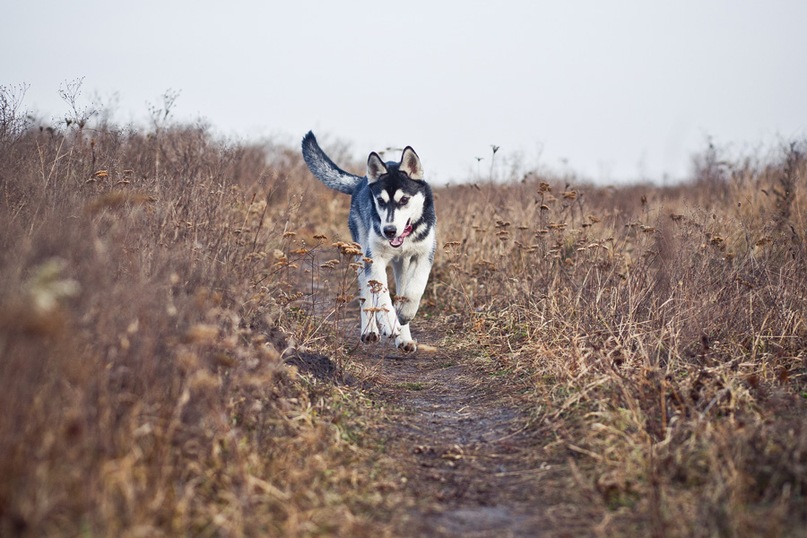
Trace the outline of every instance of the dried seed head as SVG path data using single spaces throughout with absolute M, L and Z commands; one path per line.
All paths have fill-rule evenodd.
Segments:
M 333 269 L 338 265 L 339 265 L 340 261 L 339 259 L 332 259 L 320 265 L 321 268 L 332 269 Z
M 372 294 L 373 293 L 381 293 L 385 288 L 384 284 L 379 281 L 375 280 L 372 280 L 368 281 L 368 286 Z
M 362 251 L 360 245 L 354 242 L 346 242 L 340 241 L 332 244 L 332 246 L 338 248 L 341 254 L 346 255 L 361 255 Z

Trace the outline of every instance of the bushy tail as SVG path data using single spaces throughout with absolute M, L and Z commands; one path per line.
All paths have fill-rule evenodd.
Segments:
M 310 170 L 314 175 L 328 187 L 343 193 L 351 194 L 358 183 L 365 178 L 348 173 L 337 166 L 323 151 L 318 144 L 313 132 L 309 131 L 302 140 L 302 152 L 304 159 Z

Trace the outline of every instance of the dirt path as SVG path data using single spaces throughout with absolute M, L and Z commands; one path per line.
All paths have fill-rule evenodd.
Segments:
M 399 484 L 405 498 L 405 509 L 395 511 L 392 523 L 398 536 L 586 536 L 594 534 L 592 526 L 597 522 L 582 512 L 579 503 L 570 503 L 573 482 L 566 461 L 547 454 L 543 447 L 549 442 L 529 426 L 531 409 L 515 384 L 474 364 L 462 356 L 449 350 L 405 356 L 390 353 L 391 348 L 372 346 L 360 351 L 354 359 L 377 373 L 369 390 L 374 400 L 386 406 L 388 419 L 379 428 L 391 467 L 384 472 Z

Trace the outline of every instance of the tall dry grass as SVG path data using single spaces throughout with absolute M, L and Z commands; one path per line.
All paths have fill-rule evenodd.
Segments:
M 402 501 L 374 466 L 382 451 L 364 430 L 376 412 L 360 388 L 319 382 L 286 366 L 287 359 L 302 368 L 333 368 L 325 358 L 298 350 L 304 346 L 329 356 L 354 375 L 346 348 L 355 283 L 350 252 L 345 224 L 348 198 L 328 192 L 307 173 L 297 148 L 229 142 L 216 138 L 205 124 L 179 125 L 168 120 L 172 96 L 152 112 L 153 124 L 145 129 L 116 127 L 68 100 L 71 122 L 39 129 L 23 112 L 18 101 L 24 89 L 1 89 L 0 116 L 0 535 L 376 535 L 389 531 L 385 515 Z M 533 409 L 530 427 L 542 433 L 535 449 L 566 461 L 588 501 L 601 507 L 605 532 L 683 536 L 799 535 L 807 525 L 807 430 L 804 425 L 807 357 L 805 242 L 805 147 L 799 143 L 764 161 L 727 162 L 714 147 L 698 158 L 692 183 L 674 187 L 598 187 L 529 174 L 520 182 L 436 188 L 441 246 L 418 319 L 458 343 L 458 353 L 478 355 L 497 371 L 500 388 L 534 386 L 522 399 Z
M 296 294 L 280 262 L 292 248 L 287 230 L 303 228 L 301 211 L 329 219 L 329 210 L 309 211 L 319 198 L 304 198 L 304 165 L 296 150 L 218 140 L 206 125 L 157 122 L 149 129 L 124 128 L 91 119 L 40 128 L 20 118 L 19 95 L 4 90 L 0 162 L 0 417 L 0 536 L 58 536 L 296 535 L 317 532 L 361 532 L 366 518 L 354 515 L 349 500 L 364 495 L 361 478 L 348 465 L 361 454 L 346 416 L 364 403 L 343 398 L 337 389 L 298 377 L 282 360 L 300 355 L 287 345 L 299 326 L 288 303 Z
M 472 330 L 485 353 L 503 369 L 535 377 L 537 406 L 535 426 L 551 436 L 547 447 L 564 450 L 582 470 L 580 485 L 609 511 L 614 521 L 642 522 L 657 535 L 695 536 L 796 535 L 807 528 L 807 430 L 804 418 L 807 407 L 807 244 L 807 162 L 804 144 L 793 144 L 767 163 L 726 163 L 713 147 L 697 160 L 696 177 L 690 184 L 667 188 L 648 186 L 607 188 L 530 180 L 504 185 L 461 186 L 438 191 L 444 248 L 436 266 L 432 293 L 442 306 L 454 307 L 459 330 Z

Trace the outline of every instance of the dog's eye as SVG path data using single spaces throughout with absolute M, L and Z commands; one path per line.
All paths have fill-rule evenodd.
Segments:
M 407 204 L 409 200 L 409 197 L 405 196 L 404 196 L 400 199 L 399 204 L 402 206 Z

